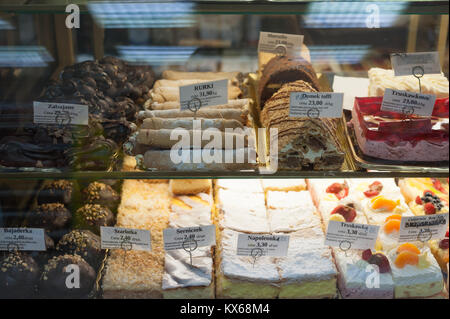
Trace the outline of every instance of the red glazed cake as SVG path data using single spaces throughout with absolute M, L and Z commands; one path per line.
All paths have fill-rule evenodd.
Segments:
M 377 158 L 396 161 L 413 161 L 428 162 L 449 161 L 449 98 L 437 99 L 434 108 L 431 118 L 427 118 L 414 115 L 408 117 L 405 115 L 391 112 L 381 111 L 382 97 L 372 97 L 368 98 L 356 98 L 352 114 L 352 122 L 357 142 L 362 152 L 366 155 Z

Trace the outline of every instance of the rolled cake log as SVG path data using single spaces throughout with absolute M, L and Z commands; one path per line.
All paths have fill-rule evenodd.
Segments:
M 205 131 L 197 130 L 191 130 L 177 129 L 173 130 L 169 129 L 152 130 L 148 129 L 140 129 L 137 138 L 137 142 L 154 148 L 169 149 L 181 141 L 181 136 L 184 136 L 185 132 L 189 132 L 189 143 L 191 144 L 194 139 L 194 136 L 197 136 L 202 144 L 198 145 L 189 145 L 194 148 L 203 148 L 213 141 L 220 139 L 222 149 L 232 149 L 240 147 L 247 147 L 249 144 L 249 135 L 245 134 L 215 131 L 213 135 L 209 136 L 207 140 L 201 139 L 202 135 L 205 135 Z M 236 141 L 240 141 L 243 145 L 236 145 Z M 226 141 L 233 141 L 230 143 L 226 143 Z M 174 138 L 171 140 L 171 135 Z
M 230 109 L 208 109 L 202 108 L 195 113 L 197 118 L 220 119 L 236 120 L 240 122 L 246 126 L 248 114 L 248 110 Z M 192 120 L 194 116 L 194 113 L 188 110 L 160 110 L 152 111 L 146 110 L 138 112 L 138 119 L 143 120 L 147 118 L 188 118 Z
M 206 106 L 203 108 L 212 109 L 248 109 L 249 100 L 247 99 L 236 99 L 234 100 L 229 100 L 228 104 L 219 105 L 211 106 Z M 145 108 L 155 110 L 181 109 L 180 108 L 180 103 L 177 101 L 166 102 L 162 103 L 156 102 L 151 103 L 151 99 L 150 101 L 149 99 L 150 103 L 146 103 Z
M 165 70 L 162 75 L 163 79 L 172 80 L 188 80 L 193 79 L 212 80 L 229 79 L 234 83 L 238 82 L 238 79 L 241 73 L 239 72 L 185 72 L 179 71 Z
M 200 163 L 193 163 L 194 157 L 202 158 L 202 153 L 209 153 L 209 150 L 202 150 L 198 149 L 181 151 L 183 159 L 190 159 L 176 164 L 171 158 L 171 150 L 166 150 L 162 151 L 158 150 L 150 150 L 144 153 L 143 165 L 147 168 L 155 168 L 160 170 L 169 171 L 232 171 L 254 169 L 257 167 L 256 158 L 256 151 L 251 148 L 243 148 L 245 149 L 231 150 L 217 150 L 221 163 L 207 163 L 202 160 Z M 243 154 L 243 163 L 236 163 L 236 154 Z M 233 163 L 226 163 L 226 159 L 231 158 L 233 159 Z
M 181 128 L 189 130 L 193 130 L 193 121 L 185 118 L 177 119 L 153 118 L 146 118 L 140 128 L 143 129 L 159 130 L 162 129 L 172 129 Z M 209 128 L 213 128 L 218 129 L 221 131 L 225 131 L 225 128 L 229 128 L 233 129 L 238 128 L 244 128 L 243 124 L 236 120 L 214 119 L 200 119 L 201 123 L 201 129 L 204 130 Z
M 175 101 L 175 102 L 180 100 L 179 91 L 179 87 L 159 87 L 153 89 L 150 94 L 151 98 L 153 102 L 161 103 Z M 242 91 L 238 87 L 234 86 L 228 86 L 228 98 L 230 100 L 239 98 L 242 94 Z

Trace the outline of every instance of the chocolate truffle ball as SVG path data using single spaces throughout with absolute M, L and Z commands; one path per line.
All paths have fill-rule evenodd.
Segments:
M 45 229 L 49 232 L 61 230 L 65 229 L 69 224 L 71 220 L 72 215 L 70 211 L 61 203 L 51 203 L 47 204 L 38 205 L 35 210 L 32 211 L 29 217 L 29 226 L 46 228 Z
M 100 234 L 100 226 L 113 226 L 115 222 L 115 218 L 113 213 L 106 207 L 102 206 L 98 204 L 86 204 L 78 209 L 75 214 L 77 222 L 77 228 L 90 230 L 94 233 L 98 235 Z
M 35 286 L 39 279 L 39 267 L 32 257 L 26 254 L 18 252 L 11 252 L 0 259 L 0 298 L 10 298 L 14 299 L 19 298 L 29 298 L 33 296 L 35 290 Z
M 45 266 L 39 284 L 39 293 L 43 296 L 49 298 L 86 298 L 92 289 L 96 279 L 96 273 L 92 267 L 81 257 L 77 255 L 62 255 L 53 257 Z
M 73 186 L 72 182 L 65 180 L 56 180 L 44 185 L 44 186 L 40 191 L 37 198 L 38 204 L 55 203 L 61 203 L 66 205 L 70 204 L 71 200 L 72 200 Z
M 92 182 L 87 188 L 83 190 L 84 200 L 85 198 L 86 203 L 93 204 L 98 204 L 108 208 L 112 211 L 115 211 L 120 201 L 120 197 L 116 191 L 110 186 L 106 184 L 98 182 Z
M 58 243 L 56 249 L 58 254 L 67 254 L 71 255 L 75 254 L 80 256 L 86 261 L 95 269 L 99 267 L 101 262 L 104 255 L 101 246 L 101 241 L 100 237 L 87 230 L 74 230 L 69 233 L 63 236 L 61 240 Z

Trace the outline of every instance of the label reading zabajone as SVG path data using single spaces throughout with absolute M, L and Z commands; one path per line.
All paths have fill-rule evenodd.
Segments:
M 334 247 L 338 247 L 343 250 L 354 249 L 370 249 L 374 248 L 377 240 L 380 227 L 372 225 L 349 223 L 337 221 L 329 221 L 326 237 L 325 244 L 326 245 Z
M 151 251 L 151 235 L 149 230 L 134 229 L 114 227 L 101 227 L 101 249 L 117 249 L 130 250 L 147 251 Z
M 417 75 L 419 77 L 425 74 L 440 74 L 441 70 L 439 57 L 439 53 L 436 51 L 434 52 L 428 52 L 406 53 L 397 53 L 391 54 L 391 64 L 394 71 L 395 76 Z
M 433 111 L 436 99 L 435 95 L 415 93 L 411 92 L 390 89 L 386 89 L 384 95 L 381 107 L 381 111 L 386 111 L 398 113 L 406 115 L 411 115 L 413 114 L 426 117 L 430 117 Z
M 398 242 L 402 243 L 403 242 L 420 241 L 425 242 L 432 239 L 440 239 L 444 238 L 449 224 L 449 213 L 444 214 L 437 214 L 431 215 L 402 217 L 400 229 L 399 234 L 399 238 Z
M 215 233 L 216 229 L 214 225 L 208 225 L 206 226 L 189 227 L 181 228 L 170 228 L 164 229 L 163 233 L 164 243 L 164 248 L 166 251 L 183 249 L 187 251 L 193 251 L 200 247 L 210 246 L 214 246 L 216 241 Z
M 44 229 L 34 228 L 0 228 L 0 251 L 46 251 L 45 238 L 44 233 Z
M 343 105 L 343 100 L 344 96 L 343 93 L 319 92 L 315 93 L 297 92 L 290 92 L 290 117 L 299 117 L 322 118 L 338 118 L 342 117 Z
M 255 258 L 263 256 L 282 257 L 286 256 L 288 252 L 289 245 L 289 241 L 290 237 L 285 235 L 269 235 L 247 234 L 238 234 L 237 253 L 238 256 L 250 256 Z
M 290 56 L 295 57 L 300 55 L 304 37 L 303 35 L 299 35 L 279 33 L 265 32 L 260 32 L 260 35 L 258 47 L 258 52 L 265 52 L 270 53 Z
M 34 120 L 34 124 L 47 124 L 70 125 L 88 125 L 89 119 L 89 109 L 87 105 L 75 104 L 60 103 L 44 102 L 38 102 L 33 102 Z
M 228 79 L 223 79 L 225 80 L 220 80 L 189 85 L 185 86 L 181 86 L 179 89 L 180 99 L 180 105 L 182 110 L 190 110 L 194 112 L 202 107 L 209 106 L 222 105 L 228 103 Z

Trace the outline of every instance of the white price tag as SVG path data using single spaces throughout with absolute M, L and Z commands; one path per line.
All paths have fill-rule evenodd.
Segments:
M 70 125 L 89 125 L 89 108 L 87 105 L 73 104 L 62 103 L 44 102 L 38 102 L 33 102 L 34 120 L 34 124 L 47 124 Z
M 380 226 L 342 222 L 338 221 L 329 221 L 326 237 L 325 244 L 326 245 L 334 247 L 338 247 L 343 250 L 356 249 L 370 249 L 374 248 L 378 237 Z
M 440 239 L 444 238 L 449 224 L 449 213 L 444 214 L 438 214 L 419 216 L 411 216 L 409 217 L 403 216 L 401 220 L 401 224 L 399 234 L 399 238 L 398 242 L 402 243 L 407 242 L 418 241 L 425 242 L 432 239 Z
M 214 225 L 209 225 L 205 226 L 190 227 L 180 228 L 168 228 L 163 231 L 164 243 L 164 248 L 166 251 L 183 249 L 189 252 L 195 251 L 198 247 L 213 246 L 215 245 L 216 241 L 215 233 L 216 229 Z
M 184 86 L 179 87 L 180 96 L 180 100 L 181 110 L 190 110 L 194 112 L 202 107 L 209 106 L 222 105 L 228 103 L 228 79 L 223 79 L 225 80 L 220 80 L 195 84 Z
M 44 231 L 44 229 L 32 228 L 0 228 L 0 251 L 45 251 L 46 249 Z
M 435 51 L 435 52 L 402 53 L 397 53 L 391 54 L 391 64 L 394 71 L 395 76 L 404 76 L 411 75 L 422 76 L 425 74 L 441 74 L 441 68 L 439 58 L 439 53 Z
M 151 251 L 151 235 L 149 230 L 134 229 L 114 227 L 100 227 L 101 235 L 101 249 L 121 249 L 127 251 L 131 250 L 146 251 Z
M 247 234 L 238 234 L 237 255 L 240 256 L 250 256 L 256 259 L 256 258 L 264 256 L 281 257 L 286 256 L 288 252 L 289 242 L 290 237 L 285 235 L 269 235 Z
M 391 89 L 386 89 L 384 95 L 381 107 L 381 111 L 386 111 L 398 113 L 406 115 L 411 115 L 413 114 L 426 117 L 430 117 L 433 111 L 436 99 L 435 95 L 415 93 L 411 92 L 395 90 Z
M 295 57 L 301 56 L 300 55 L 304 37 L 303 35 L 299 35 L 279 33 L 265 32 L 260 32 L 260 35 L 258 47 L 258 52 L 264 52 Z
M 338 118 L 342 117 L 343 103 L 344 93 L 319 92 L 315 93 L 301 92 L 290 92 L 290 111 L 289 113 L 290 117 L 299 117 L 322 118 Z

